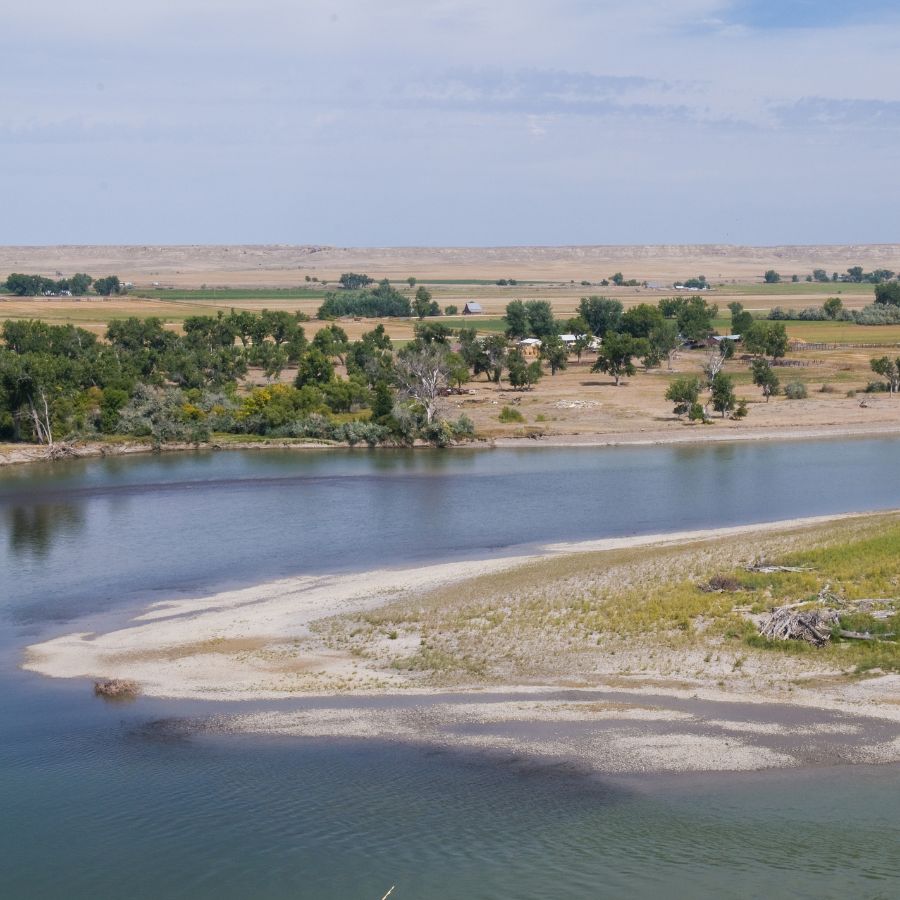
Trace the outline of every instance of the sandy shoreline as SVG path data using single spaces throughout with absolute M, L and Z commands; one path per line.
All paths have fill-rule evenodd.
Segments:
M 837 521 L 866 518 L 848 514 L 724 528 L 548 545 L 496 558 L 343 574 L 290 578 L 207 596 L 154 603 L 121 628 L 105 633 L 73 633 L 29 646 L 22 668 L 54 678 L 128 678 L 140 683 L 145 694 L 161 698 L 264 702 L 293 700 L 292 708 L 213 716 L 201 729 L 315 737 L 376 737 L 572 761 L 600 772 L 740 770 L 819 763 L 900 761 L 900 677 L 894 675 L 815 688 L 726 690 L 713 676 L 688 681 L 634 676 L 598 678 L 591 684 L 461 684 L 454 701 L 436 702 L 445 691 L 421 687 L 402 672 L 324 645 L 313 632 L 316 621 L 371 611 L 393 602 L 488 574 L 516 570 L 553 557 L 577 562 L 579 554 L 700 544 L 741 536 L 789 533 Z M 405 637 L 383 635 L 385 653 L 403 652 Z M 727 705 L 740 702 L 745 724 L 728 726 Z M 343 698 L 337 706 L 305 705 L 315 698 Z M 354 698 L 383 698 L 384 705 L 352 705 Z M 683 709 L 687 703 L 711 705 L 701 713 Z M 781 709 L 790 708 L 803 727 L 785 719 Z M 485 698 L 499 691 L 510 696 L 495 702 Z M 568 687 L 564 701 L 553 696 Z
M 536 437 L 499 437 L 455 445 L 447 449 L 477 449 L 543 447 L 598 447 L 649 446 L 766 441 L 801 441 L 806 440 L 900 436 L 900 422 L 893 424 L 849 425 L 831 425 L 788 428 L 731 429 L 718 431 L 711 428 L 683 426 L 683 431 L 665 430 L 648 430 L 587 434 L 549 434 Z M 55 458 L 44 445 L 14 444 L 0 445 L 0 466 L 26 464 L 59 460 L 193 452 L 267 450 L 317 451 L 350 449 L 388 451 L 400 449 L 434 449 L 427 445 L 417 445 L 413 448 L 359 446 L 352 448 L 346 444 L 311 442 L 301 443 L 278 439 L 264 441 L 193 444 L 174 443 L 155 448 L 143 443 L 78 443 L 70 445 Z

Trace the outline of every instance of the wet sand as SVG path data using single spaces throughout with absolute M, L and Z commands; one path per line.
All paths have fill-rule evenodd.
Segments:
M 624 676 L 603 678 L 591 688 L 567 690 L 559 684 L 471 684 L 453 694 L 416 685 L 400 670 L 369 664 L 346 651 L 330 649 L 310 639 L 313 624 L 325 618 L 374 609 L 401 598 L 551 557 L 638 547 L 659 548 L 753 534 L 784 533 L 859 516 L 809 518 L 756 525 L 523 548 L 522 555 L 339 575 L 292 578 L 209 596 L 154 603 L 123 627 L 109 632 L 67 634 L 27 648 L 23 668 L 55 678 L 125 678 L 139 682 L 144 693 L 154 697 L 223 701 L 227 710 L 196 725 L 202 729 L 322 738 L 370 738 L 425 742 L 434 745 L 573 762 L 593 771 L 615 772 L 740 771 L 774 767 L 900 761 L 900 676 L 889 675 L 826 686 L 734 694 L 710 676 L 693 682 Z M 386 648 L 396 653 L 398 642 L 386 640 Z

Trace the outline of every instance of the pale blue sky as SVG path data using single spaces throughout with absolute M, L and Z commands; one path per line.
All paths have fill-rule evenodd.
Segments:
M 491 0 L 181 0 L 177 3 L 142 0 L 34 0 L 4 11 L 4 51 L 0 58 L 0 243 L 324 243 L 342 245 L 460 245 L 719 242 L 768 243 L 900 242 L 900 19 L 896 2 L 713 0 Z

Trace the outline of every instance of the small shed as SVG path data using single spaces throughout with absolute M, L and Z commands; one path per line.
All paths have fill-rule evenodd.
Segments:
M 463 311 L 463 315 L 478 314 L 484 313 L 481 303 L 470 301 L 465 304 Z

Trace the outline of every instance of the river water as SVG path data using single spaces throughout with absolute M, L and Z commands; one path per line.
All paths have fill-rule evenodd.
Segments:
M 154 600 L 290 575 L 486 555 L 530 544 L 716 526 L 847 511 L 900 507 L 900 440 L 858 440 L 645 448 L 464 451 L 191 454 L 12 467 L 0 476 L 0 897 L 379 898 L 395 883 L 394 898 L 785 897 L 894 897 L 900 895 L 900 770 L 890 767 L 705 776 L 597 778 L 559 769 L 386 744 L 193 735 L 167 724 L 209 711 L 207 706 L 144 699 L 125 707 L 95 701 L 85 683 L 49 681 L 17 669 L 23 645 L 51 634 L 85 629 Z

